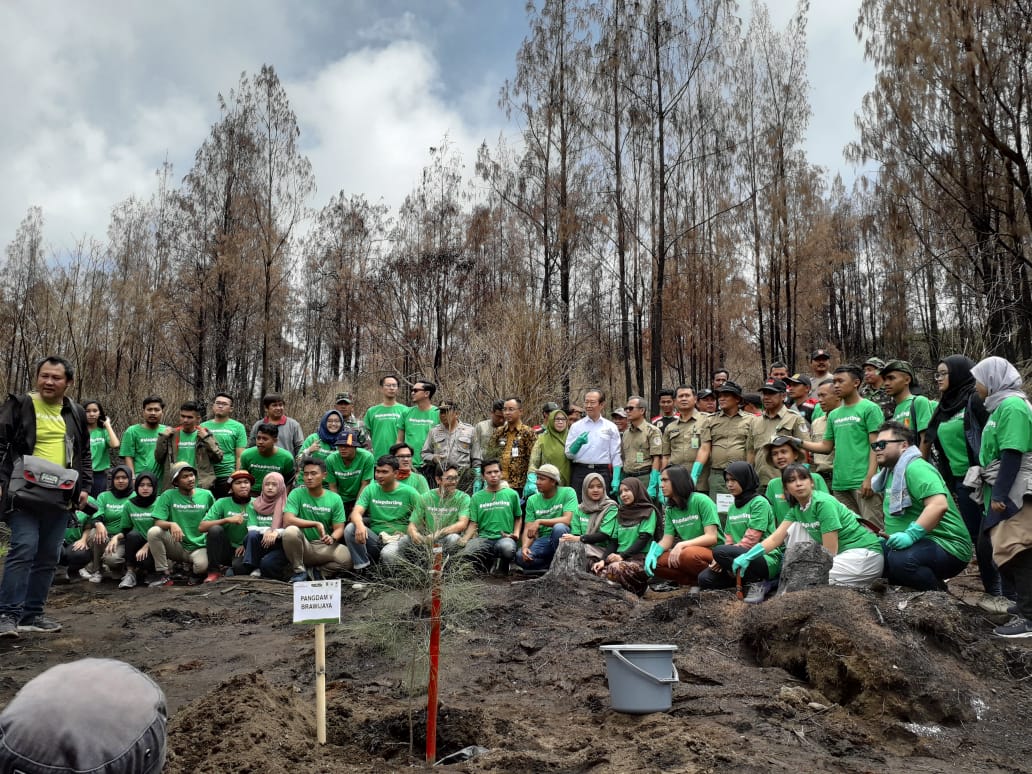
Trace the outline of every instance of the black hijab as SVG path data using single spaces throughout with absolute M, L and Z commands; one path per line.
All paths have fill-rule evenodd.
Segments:
M 135 505 L 142 508 L 147 508 L 151 506 L 158 497 L 157 484 L 156 477 L 150 473 L 145 471 L 139 473 L 136 478 L 134 487 L 135 495 L 130 501 Z M 139 494 L 139 487 L 141 482 L 146 479 L 150 481 L 152 488 L 151 496 L 145 497 Z
M 938 362 L 946 366 L 948 373 L 948 388 L 941 394 L 939 404 L 929 422 L 925 436 L 927 443 L 936 444 L 938 437 L 938 426 L 943 422 L 948 420 L 966 408 L 970 397 L 975 391 L 975 378 L 972 373 L 972 369 L 975 365 L 974 361 L 964 355 L 956 354 L 942 359 Z
M 133 495 L 134 489 L 133 472 L 128 466 L 121 464 L 112 468 L 110 476 L 111 476 L 110 493 L 117 499 L 124 499 Z M 127 476 L 128 480 L 126 488 L 121 490 L 115 488 L 114 483 L 115 473 L 122 472 Z
M 742 508 L 756 496 L 760 484 L 758 476 L 753 466 L 745 461 L 737 461 L 729 464 L 725 470 L 725 477 L 731 477 L 738 483 L 742 490 L 741 494 L 735 497 L 734 501 L 735 507 Z

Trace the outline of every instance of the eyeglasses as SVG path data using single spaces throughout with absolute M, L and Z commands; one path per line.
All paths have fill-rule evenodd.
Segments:
M 455 475 L 449 476 L 444 476 L 440 479 L 444 482 L 457 482 L 459 479 L 459 477 Z
M 414 455 L 410 454 L 405 455 L 401 454 L 396 454 L 398 455 L 395 455 L 398 460 L 406 460 L 413 459 Z
M 886 449 L 887 445 L 891 443 L 895 444 L 898 443 L 903 443 L 906 441 L 900 440 L 881 440 L 870 443 L 870 448 L 874 451 L 881 451 Z
M 427 391 L 424 388 L 416 387 L 415 386 L 411 388 L 411 392 L 423 392 Z
M 936 372 L 933 377 L 935 381 L 941 381 L 948 378 L 948 372 Z
M 452 411 L 453 409 L 450 407 L 446 406 L 443 406 L 439 407 L 439 413 L 447 413 Z
M 636 410 L 640 410 L 644 407 L 638 406 L 626 406 L 625 405 L 624 410 L 628 412 Z

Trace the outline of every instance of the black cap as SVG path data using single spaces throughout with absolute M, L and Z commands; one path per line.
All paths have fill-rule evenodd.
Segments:
M 549 414 L 560 409 L 560 404 L 551 401 L 544 404 L 543 409 L 543 413 Z
M 714 396 L 713 390 L 708 388 L 704 388 L 698 392 L 696 396 L 697 400 L 702 400 Z
M 739 397 L 743 395 L 742 389 L 735 381 L 727 380 L 724 384 L 719 386 L 716 391 L 717 395 L 725 393 L 733 394 Z
M 802 384 L 810 388 L 812 385 L 810 378 L 806 375 L 797 373 L 782 380 L 787 384 Z
M 826 350 L 822 349 L 817 349 L 812 352 L 810 356 L 810 360 L 823 359 L 829 359 L 830 361 L 831 356 Z
M 760 388 L 759 387 L 760 392 L 767 392 L 784 393 L 786 390 L 786 383 L 780 379 L 768 378 Z

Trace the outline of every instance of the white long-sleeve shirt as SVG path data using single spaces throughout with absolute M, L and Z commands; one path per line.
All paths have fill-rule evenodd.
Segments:
M 615 424 L 601 416 L 597 421 L 585 416 L 573 424 L 568 433 L 566 441 L 566 456 L 576 463 L 622 466 L 621 445 L 621 436 Z M 584 432 L 588 432 L 588 442 L 574 455 L 571 451 L 571 447 L 576 439 Z

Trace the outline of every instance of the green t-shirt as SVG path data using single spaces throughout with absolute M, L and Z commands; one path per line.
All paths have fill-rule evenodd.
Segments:
M 71 544 L 81 539 L 84 529 L 84 525 L 87 518 L 87 513 L 77 510 L 73 514 L 65 531 L 63 539 L 65 543 Z M 72 525 L 74 521 L 75 526 Z
M 755 495 L 742 509 L 733 504 L 729 507 L 726 519 L 725 528 L 726 534 L 730 536 L 732 544 L 738 544 L 743 538 L 748 529 L 753 529 L 762 533 L 761 540 L 770 535 L 776 527 L 775 517 L 769 501 L 761 495 Z
M 247 449 L 247 431 L 243 424 L 233 419 L 228 419 L 222 423 L 211 419 L 201 424 L 212 433 L 217 444 L 223 452 L 223 459 L 216 463 L 214 468 L 215 476 L 220 479 L 227 478 L 234 472 L 236 461 L 236 449 Z
M 425 477 L 420 473 L 416 471 L 412 471 L 405 479 L 398 478 L 398 483 L 407 486 L 415 491 L 418 495 L 423 495 L 430 491 L 429 485 Z
M 264 515 L 259 513 L 254 509 L 253 500 L 248 505 L 245 514 L 245 524 L 247 528 L 254 528 L 258 531 L 264 532 L 273 527 L 273 514 Z
M 196 467 L 196 447 L 198 432 L 196 430 L 191 433 L 186 433 L 182 431 L 178 431 L 176 462 L 182 461 L 187 463 L 192 467 Z
M 133 503 L 129 497 L 129 502 L 123 516 L 123 521 L 120 529 L 124 531 L 130 527 L 135 531 L 145 538 L 149 529 L 153 526 L 154 520 L 154 510 L 156 502 L 146 507 L 142 507 Z
M 790 508 L 784 520 L 800 523 L 816 543 L 821 544 L 823 533 L 838 532 L 838 553 L 857 548 L 863 548 L 883 554 L 882 546 L 878 537 L 860 524 L 856 515 L 831 495 L 814 491 L 808 508 L 804 512 L 796 505 Z
M 775 525 L 779 525 L 784 519 L 788 512 L 789 508 L 785 498 L 782 479 L 778 476 L 770 480 L 765 491 L 765 497 L 772 507 Z M 828 493 L 828 489 L 823 477 L 819 475 L 813 475 L 814 491 Z
M 666 508 L 664 524 L 664 535 L 670 535 L 675 537 L 677 541 L 692 540 L 702 536 L 705 532 L 705 526 L 717 526 L 717 545 L 724 541 L 724 534 L 721 526 L 717 508 L 713 500 L 701 492 L 693 492 L 685 508 L 678 508 L 669 501 Z
M 411 406 L 408 411 L 402 423 L 404 434 L 405 443 L 413 448 L 413 464 L 418 467 L 422 464 L 421 451 L 431 428 L 439 422 L 439 408 L 431 406 L 427 411 L 420 410 L 415 406 Z
M 251 489 L 251 495 L 256 496 L 260 493 L 262 484 L 266 475 L 272 472 L 278 472 L 282 474 L 285 482 L 289 483 L 294 473 L 294 461 L 290 452 L 276 445 L 272 455 L 266 457 L 262 455 L 257 447 L 249 447 L 241 454 L 241 468 L 251 473 L 255 479 L 255 483 Z
M 882 410 L 874 403 L 866 399 L 861 399 L 851 407 L 844 404 L 833 410 L 828 416 L 824 439 L 833 440 L 835 455 L 832 478 L 832 489 L 836 491 L 849 491 L 859 489 L 867 474 L 870 457 L 870 434 L 876 432 L 885 419 Z
M 568 512 L 572 515 L 578 510 L 577 498 L 574 490 L 570 487 L 560 486 L 552 498 L 546 499 L 539 491 L 532 495 L 526 500 L 526 524 L 541 520 L 562 518 L 563 513 Z M 552 526 L 541 526 L 538 532 L 538 538 L 548 537 L 552 531 Z
M 1032 410 L 1020 396 L 1013 396 L 1006 399 L 991 413 L 983 431 L 980 453 L 980 463 L 983 467 L 1000 458 L 1002 450 L 1009 449 L 1023 454 L 1032 451 Z
M 957 414 L 944 421 L 940 422 L 937 433 L 939 442 L 945 452 L 950 470 L 954 477 L 962 480 L 970 467 L 967 444 L 964 428 L 964 420 L 966 409 L 961 409 Z
M 579 507 L 573 514 L 570 526 L 570 531 L 572 535 L 581 536 L 588 534 L 591 518 L 591 514 L 587 514 L 581 511 Z M 618 509 L 614 504 L 604 513 L 599 523 L 598 532 L 602 532 L 606 534 L 612 535 L 614 531 L 613 527 Z
M 345 523 L 347 518 L 343 506 L 343 502 L 338 494 L 327 489 L 323 489 L 323 494 L 317 498 L 312 496 L 305 487 L 292 490 L 287 498 L 283 513 L 290 513 L 301 519 L 322 523 L 326 534 L 330 535 L 336 525 Z M 315 542 L 320 539 L 318 528 L 306 527 L 301 530 L 309 541 Z
M 302 450 L 301 454 L 309 456 L 326 461 L 332 456 L 337 455 L 336 446 L 328 444 L 320 439 L 318 433 L 313 433 L 305 438 L 301 445 Z M 319 445 L 317 450 L 310 452 L 307 450 L 318 441 Z
M 101 493 L 96 499 L 98 510 L 97 515 L 102 518 L 110 534 L 121 530 L 123 522 L 123 517 L 127 509 L 129 500 L 134 494 L 130 491 L 129 497 L 117 498 L 112 491 L 108 490 Z
M 433 533 L 451 526 L 455 524 L 463 518 L 468 518 L 470 510 L 470 496 L 461 490 L 457 490 L 445 500 L 440 499 L 440 489 L 435 489 L 421 496 L 421 507 L 413 511 L 409 521 L 428 534 Z
M 119 456 L 133 458 L 134 472 L 138 474 L 143 471 L 148 471 L 155 475 L 160 489 L 162 469 L 155 459 L 155 450 L 158 437 L 167 427 L 161 424 L 156 428 L 152 430 L 142 424 L 136 424 L 127 428 L 122 437 Z
M 350 464 L 346 464 L 337 451 L 327 459 L 327 470 L 329 479 L 333 484 L 344 502 L 352 502 L 357 500 L 363 482 L 372 482 L 375 465 L 372 453 L 362 448 L 357 448 L 355 457 Z
M 503 488 L 494 493 L 485 489 L 471 496 L 470 519 L 478 525 L 478 536 L 487 539 L 498 539 L 504 534 L 512 534 L 516 523 L 522 516 L 518 494 L 510 488 Z
M 250 506 L 250 502 L 243 504 L 236 503 L 230 495 L 216 501 L 204 517 L 204 521 L 215 521 L 241 514 L 245 519 L 244 523 L 238 524 L 227 524 L 221 525 L 233 548 L 243 545 L 247 530 L 246 520 L 247 516 L 247 510 Z
M 364 415 L 363 422 L 370 436 L 374 460 L 389 453 L 389 448 L 397 442 L 397 436 L 409 408 L 399 403 L 389 407 L 382 404 L 370 407 Z
M 103 427 L 98 427 L 90 431 L 90 445 L 92 465 L 92 469 L 95 473 L 105 471 L 111 467 L 111 463 L 109 451 L 109 435 L 107 429 Z
M 822 407 L 819 402 L 813 407 L 813 411 L 811 412 L 810 423 L 812 426 L 813 421 L 825 415 Z
M 384 491 L 378 482 L 374 481 L 363 490 L 355 505 L 363 507 L 363 513 L 369 516 L 369 528 L 378 535 L 383 532 L 390 534 L 405 534 L 412 514 L 419 511 L 421 504 L 420 495 L 409 486 L 399 483 L 389 492 Z
M 887 471 L 883 509 L 885 524 L 885 531 L 888 535 L 906 530 L 920 515 L 924 508 L 923 501 L 928 497 L 940 494 L 947 496 L 948 508 L 936 527 L 926 537 L 963 562 L 970 561 L 973 549 L 971 538 L 957 507 L 940 474 L 930 463 L 922 459 L 915 459 L 907 465 L 905 473 L 907 488 L 912 504 L 899 515 L 889 515 L 890 497 L 894 470 Z
M 191 551 L 206 547 L 206 535 L 198 530 L 198 525 L 216 501 L 210 491 L 205 489 L 195 489 L 191 498 L 183 495 L 177 487 L 163 492 L 155 502 L 153 513 L 154 519 L 172 522 L 178 525 L 185 534 L 181 544 L 185 550 Z
M 631 526 L 621 526 L 617 520 L 615 527 L 616 531 L 614 536 L 617 542 L 616 553 L 625 554 L 642 535 L 649 539 L 641 548 L 640 553 L 646 553 L 651 546 L 652 538 L 655 533 L 657 522 L 657 515 L 654 510 L 650 516 L 638 524 Z
M 932 407 L 928 397 L 921 395 L 912 395 L 895 406 L 892 420 L 900 423 L 907 427 L 917 436 L 922 432 L 926 430 L 932 413 Z

